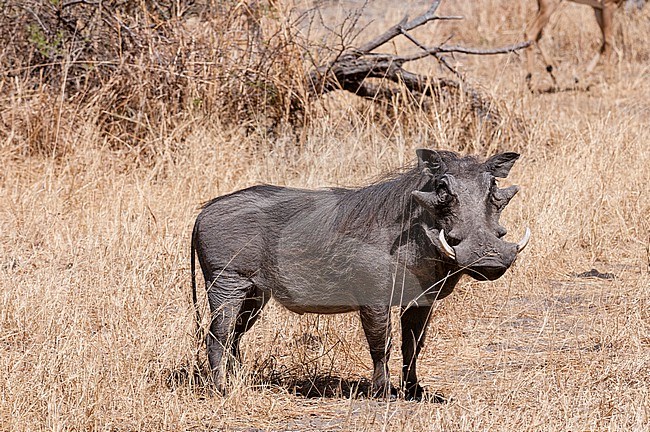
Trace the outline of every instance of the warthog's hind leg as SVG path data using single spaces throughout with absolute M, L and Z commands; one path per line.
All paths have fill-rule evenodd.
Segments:
M 244 333 L 250 329 L 259 317 L 262 310 L 270 298 L 270 294 L 266 294 L 254 285 L 243 302 L 236 321 L 231 349 L 233 358 L 241 362 L 241 356 L 239 346 L 240 340 Z
M 236 339 L 235 334 L 237 319 L 246 300 L 253 288 L 252 281 L 234 272 L 223 271 L 212 278 L 206 278 L 207 296 L 211 312 L 211 319 L 210 330 L 206 338 L 207 352 L 214 383 L 217 391 L 223 393 L 225 389 L 224 352 L 229 352 Z

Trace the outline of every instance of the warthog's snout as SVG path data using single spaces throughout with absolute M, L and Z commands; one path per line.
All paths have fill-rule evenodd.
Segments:
M 469 275 L 478 280 L 495 280 L 502 276 L 514 262 L 517 256 L 527 245 L 531 236 L 531 230 L 527 227 L 523 236 L 518 243 L 506 242 L 494 236 L 490 239 L 485 239 L 481 241 L 475 241 L 467 240 L 459 242 L 457 246 L 451 246 L 447 240 L 444 230 L 440 230 L 438 237 L 440 250 L 448 258 L 452 260 Z

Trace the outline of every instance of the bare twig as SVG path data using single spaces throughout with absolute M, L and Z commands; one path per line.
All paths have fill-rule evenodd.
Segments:
M 451 72 L 462 80 L 463 76 L 454 68 L 449 64 L 445 58 L 440 55 L 440 53 L 428 53 L 429 49 L 424 45 L 417 40 L 405 30 L 402 29 L 402 34 L 407 38 L 413 43 L 420 48 L 425 52 L 434 57 L 434 58 Z
M 498 48 L 486 49 L 469 48 L 460 46 L 441 46 L 428 48 L 424 47 L 424 52 L 406 56 L 399 56 L 395 57 L 395 61 L 403 62 L 407 62 L 420 59 L 432 55 L 443 53 L 459 53 L 473 55 L 491 55 L 511 53 L 526 48 L 531 45 L 531 41 L 527 41 Z
M 368 53 L 391 40 L 400 34 L 404 31 L 409 31 L 425 24 L 433 20 L 457 20 L 463 18 L 459 16 L 453 16 L 441 17 L 434 15 L 442 0 L 434 0 L 431 6 L 424 14 L 419 16 L 408 23 L 408 16 L 406 16 L 397 24 L 381 35 L 361 46 L 357 50 L 358 52 L 363 54 Z
M 42 30 L 48 35 L 52 34 L 51 33 L 49 29 L 43 22 L 37 13 L 36 13 L 31 9 L 25 6 L 21 6 L 21 8 L 30 13 L 38 23 Z
M 99 5 L 98 1 L 78 0 L 73 0 L 66 3 L 62 4 L 61 8 L 64 9 L 75 5 L 80 4 L 95 6 Z

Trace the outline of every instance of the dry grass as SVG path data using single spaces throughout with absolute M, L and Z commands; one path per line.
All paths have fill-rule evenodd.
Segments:
M 525 135 L 505 134 L 501 138 L 482 140 L 479 125 L 458 124 L 452 112 L 411 113 L 391 119 L 369 104 L 330 96 L 310 114 L 315 118 L 299 133 L 269 134 L 265 128 L 249 130 L 197 114 L 152 137 L 145 164 L 135 148 L 111 146 L 93 116 L 74 117 L 75 105 L 52 104 L 43 92 L 34 96 L 7 87 L 14 84 L 3 80 L 2 120 L 7 127 L 0 143 L 0 430 L 647 430 L 650 423 L 650 52 L 645 42 L 650 34 L 649 10 L 636 17 L 619 14 L 617 57 L 611 68 L 602 68 L 591 76 L 592 91 L 531 95 L 525 88 L 520 59 L 510 58 L 458 59 L 478 84 L 526 122 Z M 341 376 L 343 383 L 371 377 L 371 363 L 357 316 L 297 316 L 272 303 L 243 342 L 245 365 L 235 379 L 228 397 L 210 396 L 201 385 L 185 378 L 194 361 L 193 318 L 189 295 L 189 233 L 200 202 L 221 194 L 259 182 L 308 187 L 362 183 L 390 169 L 413 161 L 413 148 L 424 146 L 458 149 L 484 154 L 515 148 L 524 156 L 512 171 L 510 181 L 523 187 L 503 217 L 514 239 L 527 223 L 535 234 L 531 244 L 511 272 L 493 284 L 463 280 L 453 295 L 439 303 L 421 356 L 420 375 L 425 385 L 454 399 L 447 404 L 391 402 L 341 397 L 307 398 L 293 394 L 292 380 Z M 467 15 L 468 25 L 454 24 L 458 42 L 488 46 L 516 41 L 522 32 L 530 1 L 511 12 L 505 11 L 510 2 L 491 0 L 491 8 L 447 2 L 447 10 Z M 588 7 L 566 6 L 553 21 L 546 44 L 561 63 L 561 80 L 585 66 L 597 44 L 597 28 Z M 614 280 L 586 279 L 575 276 L 592 268 L 617 275 Z M 400 364 L 399 349 L 394 349 L 390 367 L 396 384 Z M 402 14 L 396 10 L 371 25 L 382 27 Z M 268 380 L 265 386 L 250 377 L 260 374 Z M 52 145 L 67 149 L 53 158 Z M 430 38 L 447 33 L 442 24 Z M 472 125 L 478 132 L 468 135 L 464 131 Z

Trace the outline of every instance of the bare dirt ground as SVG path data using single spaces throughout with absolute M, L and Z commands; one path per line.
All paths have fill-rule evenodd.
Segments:
M 581 73 L 598 45 L 598 31 L 592 12 L 585 6 L 567 5 L 553 19 L 544 42 L 559 64 L 558 79 L 568 87 L 576 75 L 590 90 L 532 94 L 526 88 L 522 57 L 479 58 L 457 56 L 454 60 L 476 87 L 496 98 L 523 129 L 486 138 L 480 126 L 438 107 L 406 117 L 392 117 L 375 106 L 346 95 L 328 95 L 317 110 L 320 116 L 297 135 L 244 129 L 221 119 L 189 119 L 187 140 L 176 141 L 175 131 L 161 132 L 155 153 L 143 163 L 136 150 L 110 148 L 90 120 L 56 137 L 70 151 L 63 158 L 25 152 L 38 129 L 4 128 L 0 140 L 0 430 L 183 430 L 286 431 L 290 430 L 649 431 L 650 417 L 650 186 L 650 11 L 617 15 L 615 59 L 587 76 Z M 532 242 L 513 268 L 497 282 L 481 283 L 464 278 L 452 295 L 437 305 L 418 367 L 423 385 L 450 398 L 445 404 L 374 400 L 355 396 L 371 376 L 371 362 L 357 315 L 297 316 L 272 302 L 243 341 L 244 365 L 236 371 L 228 396 L 213 395 L 200 381 L 191 380 L 197 348 L 204 363 L 203 347 L 195 340 L 189 276 L 189 236 L 199 205 L 212 197 L 260 182 L 303 187 L 361 185 L 392 169 L 414 162 L 414 149 L 421 147 L 450 149 L 486 155 L 509 149 L 523 154 L 506 183 L 522 186 L 503 216 L 510 240 L 519 237 L 527 224 L 533 232 Z M 510 7 L 510 2 L 491 0 L 486 8 L 471 2 L 445 2 L 443 12 L 464 15 L 466 21 L 438 25 L 434 31 L 418 33 L 423 42 L 439 42 L 453 32 L 458 43 L 484 47 L 520 41 L 534 1 Z M 369 4 L 369 33 L 400 20 L 403 10 L 388 2 Z M 7 96 L 1 102 L 4 125 L 13 125 L 39 101 Z M 399 328 L 395 329 L 391 369 L 395 385 L 400 372 Z M 551 85 L 540 62 L 534 84 L 543 89 Z M 420 62 L 418 70 L 442 73 L 432 59 Z M 426 8 L 425 2 L 413 2 L 412 9 Z M 326 19 L 336 19 L 337 11 L 330 8 Z

